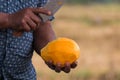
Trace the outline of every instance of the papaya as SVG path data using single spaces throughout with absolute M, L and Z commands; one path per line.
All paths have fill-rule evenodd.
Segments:
M 68 38 L 62 37 L 60 38 L 58 38 L 48 43 L 45 47 L 41 49 L 41 56 L 45 61 L 49 61 L 49 60 L 53 61 L 53 64 L 56 65 L 58 63 L 60 63 L 63 68 L 66 62 L 72 63 L 71 64 L 79 58 L 80 54 L 80 49 L 77 43 L 73 40 Z

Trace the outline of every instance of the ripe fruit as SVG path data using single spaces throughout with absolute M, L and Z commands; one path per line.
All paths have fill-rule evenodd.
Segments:
M 52 60 L 54 65 L 56 65 L 56 63 L 61 63 L 62 68 L 66 62 L 72 63 L 71 64 L 79 58 L 80 54 L 80 49 L 76 42 L 70 39 L 66 38 L 59 38 L 57 39 L 52 41 L 47 44 L 41 51 L 41 57 L 46 61 Z

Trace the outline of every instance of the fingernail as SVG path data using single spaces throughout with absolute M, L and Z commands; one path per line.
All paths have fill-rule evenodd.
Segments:
M 52 14 L 51 11 L 48 11 L 48 15 L 51 15 Z
M 54 62 L 51 60 L 49 60 L 50 65 L 52 63 Z
M 66 66 L 69 66 L 71 64 L 68 62 L 66 62 Z

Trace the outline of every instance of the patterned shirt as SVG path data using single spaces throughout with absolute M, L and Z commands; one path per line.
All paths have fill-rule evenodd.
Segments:
M 9 29 L 1 29 L 0 32 L 0 80 L 36 80 L 36 73 L 31 61 L 31 60 L 33 53 L 32 43 L 33 41 L 33 33 L 31 32 L 24 32 L 24 34 L 22 36 L 18 37 L 13 36 L 13 30 Z M 48 0 L 0 0 L 0 12 L 11 13 L 17 12 L 17 11 L 27 7 L 37 7 L 39 4 L 39 6 L 43 6 L 47 1 Z

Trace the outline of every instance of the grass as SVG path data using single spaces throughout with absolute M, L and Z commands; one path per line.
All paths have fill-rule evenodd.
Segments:
M 120 27 L 120 6 L 116 4 L 109 4 L 105 5 L 95 4 L 93 5 L 66 5 L 61 8 L 55 16 L 56 16 L 56 20 L 54 21 L 53 22 L 53 28 L 55 32 L 58 37 L 66 37 L 70 38 L 74 40 L 79 44 L 81 51 L 81 56 L 79 60 L 78 59 L 79 63 L 76 69 L 73 70 L 68 74 L 63 73 L 63 72 L 59 74 L 51 70 L 45 65 L 43 60 L 36 54 L 34 54 L 33 59 L 33 63 L 37 72 L 37 79 L 40 80 L 120 80 L 120 76 L 119 78 L 120 72 Z

